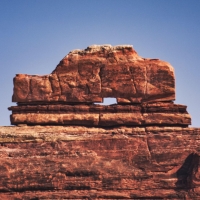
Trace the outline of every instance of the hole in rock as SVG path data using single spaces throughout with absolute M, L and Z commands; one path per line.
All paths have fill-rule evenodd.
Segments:
M 103 103 L 94 103 L 97 104 L 102 105 L 106 105 L 117 104 L 117 102 L 116 98 L 103 98 Z

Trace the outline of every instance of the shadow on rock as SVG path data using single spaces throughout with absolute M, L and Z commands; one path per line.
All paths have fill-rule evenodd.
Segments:
M 196 186 L 197 182 L 200 183 L 199 174 L 198 176 L 199 160 L 199 155 L 196 153 L 191 153 L 185 160 L 185 161 L 181 167 L 177 172 L 177 177 L 178 181 L 176 182 L 176 186 L 178 190 L 190 190 L 194 188 Z

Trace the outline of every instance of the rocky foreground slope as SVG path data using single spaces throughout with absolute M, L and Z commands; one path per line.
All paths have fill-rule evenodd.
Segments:
M 111 45 L 93 45 L 84 50 L 74 50 L 67 55 L 50 75 L 43 76 L 18 74 L 14 79 L 14 87 L 13 100 L 18 105 L 9 107 L 12 112 L 11 117 L 11 124 L 18 126 L 0 127 L 0 199 L 7 199 L 196 199 L 200 198 L 200 174 L 199 159 L 200 151 L 199 147 L 200 129 L 187 127 L 191 124 L 191 118 L 187 111 L 187 106 L 179 104 L 174 104 L 175 94 L 175 80 L 173 67 L 169 63 L 155 59 L 147 59 L 140 57 L 130 45 L 112 47 Z M 102 102 L 104 97 L 113 97 L 117 99 L 117 104 L 107 106 L 94 104 L 98 102 Z
M 200 143 L 200 129 L 191 128 L 169 127 L 148 127 L 144 128 L 132 127 L 120 127 L 108 129 L 100 128 L 88 128 L 80 126 L 75 127 L 51 126 L 25 126 L 21 127 L 0 127 L 0 177 L 0 198 L 5 199 L 102 199 L 183 199 L 185 198 L 192 199 L 200 197 L 199 149 Z

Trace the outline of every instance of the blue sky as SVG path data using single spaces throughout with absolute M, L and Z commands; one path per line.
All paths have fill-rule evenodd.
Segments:
M 10 125 L 9 114 L 7 107 L 16 104 L 11 102 L 11 98 L 13 91 L 13 78 L 17 73 L 36 74 L 42 75 L 51 73 L 59 62 L 70 50 L 77 49 L 83 49 L 92 44 L 109 44 L 113 45 L 124 44 L 132 44 L 140 56 L 148 58 L 157 58 L 169 62 L 175 68 L 176 82 L 176 104 L 184 104 L 188 106 L 188 111 L 192 117 L 192 126 L 196 127 L 200 127 L 200 37 L 200 0 L 0 0 L 0 67 L 1 71 L 0 76 L 0 125 Z

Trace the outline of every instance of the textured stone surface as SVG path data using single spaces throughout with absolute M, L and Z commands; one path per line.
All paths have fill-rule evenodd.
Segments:
M 148 125 L 172 125 L 187 126 L 191 124 L 191 119 L 189 114 L 185 114 L 153 113 L 149 114 L 131 113 L 119 113 L 111 114 L 113 113 L 97 114 L 72 114 L 74 113 L 68 114 L 47 114 L 28 113 L 24 114 L 12 114 L 11 119 L 12 125 L 22 124 L 35 125 L 77 125 L 94 126 L 106 127 L 124 125 L 130 125 L 134 126 L 139 125 L 143 126 Z
M 187 110 L 187 106 L 179 104 L 175 104 L 172 102 L 156 102 L 158 103 L 154 103 L 132 104 L 116 104 L 108 105 L 92 104 L 86 105 L 88 104 L 20 104 L 17 106 L 12 106 L 7 109 L 11 110 L 14 114 L 17 113 L 69 113 L 89 113 L 87 112 L 96 113 L 119 113 L 123 112 L 125 113 L 129 112 L 133 113 L 137 112 L 148 113 L 156 112 L 154 113 L 188 113 Z
M 148 127 L 144 128 L 134 127 L 122 127 L 109 129 L 97 128 L 76 127 L 48 126 L 44 127 L 40 126 L 26 126 L 22 127 L 0 127 L 0 195 L 0 199 L 91 199 L 105 199 L 109 198 L 114 199 L 193 199 L 200 199 L 200 169 L 199 165 L 200 139 L 200 129 L 191 128 L 169 127 Z
M 134 49 L 130 45 L 113 47 L 109 45 L 99 46 L 95 45 L 83 50 L 74 50 L 62 59 L 54 71 L 49 75 L 43 76 L 19 74 L 14 78 L 14 89 L 13 100 L 18 105 L 9 107 L 12 112 L 11 117 L 11 124 L 19 126 L 11 127 L 0 127 L 0 199 L 118 199 L 200 199 L 200 129 L 186 127 L 191 124 L 191 117 L 186 110 L 187 106 L 173 103 L 175 96 L 174 72 L 169 63 L 155 59 L 145 59 L 138 56 Z M 104 97 L 115 97 L 119 103 L 107 106 L 94 104 L 94 102 L 101 102 Z
M 13 106 L 9 108 L 12 112 L 11 119 L 11 124 L 15 125 L 19 124 L 40 125 L 78 125 L 106 127 L 117 126 L 122 125 L 135 126 L 164 125 L 173 125 L 186 126 L 191 124 L 191 119 L 190 115 L 186 112 L 186 106 L 171 103 L 162 103 L 155 103 L 132 105 L 120 105 L 116 104 L 107 106 L 101 105 L 64 105 L 60 104 L 54 105 L 29 105 Z
M 66 57 L 62 59 L 53 72 L 49 75 L 42 76 L 21 74 L 17 74 L 14 80 L 14 87 L 13 102 L 34 102 L 38 101 L 51 102 L 102 102 L 103 97 L 116 97 L 118 103 L 135 103 L 155 101 L 169 101 L 175 99 L 175 83 L 173 67 L 169 63 L 156 59 L 147 59 L 140 57 L 130 45 L 112 47 L 111 45 L 93 45 L 84 50 L 75 50 L 70 52 Z

